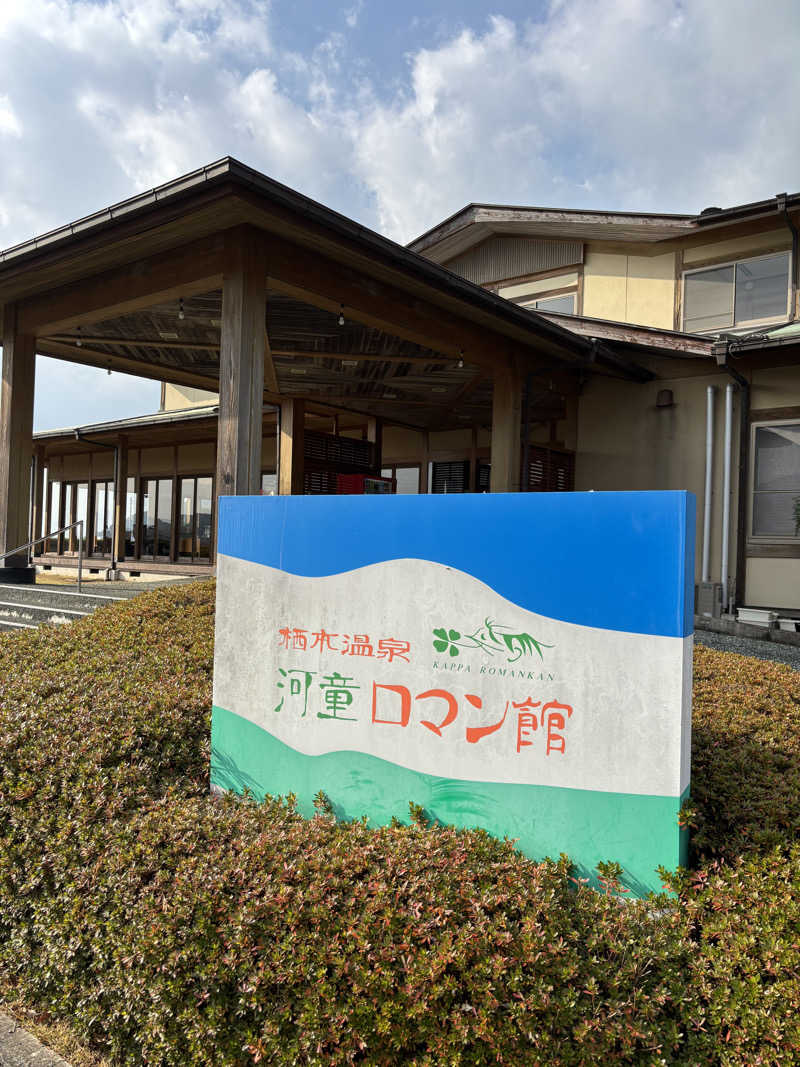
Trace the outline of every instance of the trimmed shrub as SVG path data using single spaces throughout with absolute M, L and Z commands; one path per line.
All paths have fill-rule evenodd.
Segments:
M 373 830 L 362 822 L 336 823 L 321 796 L 318 815 L 308 822 L 295 814 L 291 798 L 262 803 L 208 796 L 208 750 L 214 587 L 205 583 L 146 594 L 70 626 L 0 639 L 0 969 L 26 999 L 71 1022 L 86 1041 L 118 1063 L 152 1065 L 341 1064 L 721 1064 L 800 1063 L 800 856 L 796 847 L 798 769 L 794 751 L 799 679 L 791 670 L 697 650 L 695 797 L 690 813 L 699 866 L 672 879 L 678 896 L 623 902 L 616 893 L 613 864 L 606 867 L 606 895 L 576 885 L 567 860 L 535 864 L 482 832 L 427 827 L 419 810 L 411 823 Z

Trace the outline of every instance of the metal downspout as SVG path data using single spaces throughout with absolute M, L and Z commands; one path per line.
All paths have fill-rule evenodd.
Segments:
M 712 496 L 714 430 L 714 408 L 715 386 L 707 386 L 706 434 L 706 457 L 704 499 L 702 561 L 701 581 L 709 582 L 710 574 L 711 509 Z
M 722 522 L 722 533 L 720 579 L 722 598 L 722 607 L 724 612 L 728 612 L 729 602 L 728 580 L 730 535 L 730 513 L 731 457 L 734 385 L 730 383 L 726 386 L 725 405 L 723 473 Z
M 718 364 L 733 380 L 740 390 L 739 432 L 737 530 L 736 571 L 733 604 L 746 604 L 746 551 L 750 437 L 749 432 L 751 387 L 749 382 L 740 372 L 730 365 L 729 358 L 736 346 L 736 340 L 725 339 L 714 344 L 713 351 Z
M 791 234 L 792 238 L 791 265 L 790 290 L 791 296 L 789 322 L 794 322 L 796 318 L 798 278 L 798 247 L 800 243 L 798 230 L 790 218 L 786 204 L 787 193 L 776 194 L 777 209 L 783 214 L 785 223 Z

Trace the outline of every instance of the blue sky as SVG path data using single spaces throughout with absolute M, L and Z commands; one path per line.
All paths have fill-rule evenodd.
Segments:
M 1 0 L 0 22 L 0 248 L 11 245 L 229 153 L 399 241 L 408 241 L 470 201 L 688 212 L 800 189 L 800 142 L 794 102 L 800 89 L 800 5 L 790 0 L 564 0 L 391 4 L 370 0 L 316 3 L 311 0 Z M 84 423 L 156 409 L 157 385 L 40 359 L 36 412 L 36 428 Z

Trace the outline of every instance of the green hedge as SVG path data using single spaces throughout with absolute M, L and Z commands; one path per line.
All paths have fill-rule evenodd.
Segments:
M 333 821 L 322 804 L 314 821 L 300 819 L 289 802 L 254 803 L 208 797 L 208 751 L 214 585 L 206 583 L 148 594 L 61 630 L 43 630 L 0 640 L 0 970 L 26 1000 L 69 1020 L 86 1041 L 118 1063 L 187 1065 L 282 1064 L 771 1064 L 800 1063 L 800 852 L 795 845 L 800 813 L 800 685 L 791 670 L 699 649 L 696 654 L 694 824 L 695 868 L 676 879 L 679 896 L 621 902 L 612 889 L 600 895 L 575 884 L 566 860 L 536 865 L 482 832 L 427 828 L 421 820 L 379 830 Z

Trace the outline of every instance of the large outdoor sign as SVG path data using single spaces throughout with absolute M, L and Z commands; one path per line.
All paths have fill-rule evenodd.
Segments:
M 311 814 L 314 794 L 324 790 L 342 818 L 368 817 L 373 825 L 407 817 L 411 800 L 442 823 L 479 828 L 518 840 L 518 848 L 535 859 L 567 852 L 588 878 L 599 861 L 618 860 L 634 894 L 661 887 L 655 868 L 686 862 L 677 812 L 689 786 L 694 498 L 683 492 L 353 497 L 245 497 L 220 500 L 211 785 L 259 796 L 297 794 L 300 811 Z

